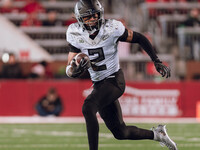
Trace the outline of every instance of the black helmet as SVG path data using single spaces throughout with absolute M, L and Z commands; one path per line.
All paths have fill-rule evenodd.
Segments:
M 98 0 L 81 0 L 77 2 L 75 6 L 74 13 L 75 11 L 75 16 L 78 22 L 83 28 L 84 29 L 88 30 L 91 34 L 92 33 L 100 29 L 101 26 L 104 21 L 104 16 L 103 18 L 104 10 L 102 6 Z M 90 16 L 95 14 L 98 14 L 98 20 L 95 26 L 90 25 L 90 23 L 87 23 L 87 24 L 83 21 L 83 17 L 85 17 Z

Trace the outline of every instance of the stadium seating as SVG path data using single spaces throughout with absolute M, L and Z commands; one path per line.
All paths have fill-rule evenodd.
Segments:
M 140 31 L 144 33 L 150 32 L 152 37 L 152 43 L 158 51 L 158 53 L 171 54 L 173 53 L 170 49 L 172 45 L 179 49 L 183 46 L 180 41 L 177 28 L 181 22 L 185 19 L 188 13 L 192 8 L 196 8 L 200 9 L 200 3 L 181 3 L 177 2 L 159 3 L 161 2 L 153 3 L 145 3 L 145 0 L 136 0 L 130 4 L 135 4 L 127 9 L 127 13 L 131 14 L 129 18 L 132 17 L 130 21 L 126 20 L 128 25 L 132 28 L 136 28 Z M 25 0 L 13 0 L 14 12 L 6 13 L 1 13 L 18 27 L 19 29 L 28 35 L 33 39 L 50 54 L 51 54 L 54 60 L 66 60 L 69 48 L 66 41 L 66 31 L 69 24 L 65 21 L 72 19 L 72 14 L 76 1 L 72 0 L 40 0 L 39 2 L 44 8 L 45 11 L 41 12 L 38 12 L 37 17 L 39 21 L 43 22 L 47 20 L 49 11 L 53 10 L 57 12 L 57 20 L 61 22 L 62 24 L 58 26 L 41 26 L 37 27 L 33 26 L 21 26 L 22 21 L 26 19 L 29 14 L 21 11 L 24 6 L 25 6 L 26 2 Z M 105 5 L 105 8 L 110 9 L 108 15 L 105 10 L 105 18 L 111 18 L 120 19 L 124 17 L 124 16 L 120 14 L 112 13 L 112 9 Z M 133 65 L 130 63 L 138 63 L 132 60 L 130 61 L 121 60 L 122 66 L 126 67 L 130 65 L 127 64 Z M 141 66 L 146 66 L 139 64 L 133 64 L 136 66 L 140 66 L 137 70 L 145 70 Z M 174 60 L 173 57 L 165 61 L 175 65 L 175 63 L 169 61 Z M 131 54 L 136 52 L 134 45 L 131 49 Z M 129 74 L 126 78 L 132 78 L 131 75 L 133 74 Z M 105 0 L 101 1 L 106 4 L 108 2 Z M 0 8 L 2 5 L 2 0 L 0 3 Z M 112 5 L 115 6 L 114 1 L 113 0 Z M 138 13 L 132 13 L 132 11 L 136 12 Z M 135 22 L 132 25 L 131 22 Z M 132 67 L 130 67 L 126 70 L 128 70 Z

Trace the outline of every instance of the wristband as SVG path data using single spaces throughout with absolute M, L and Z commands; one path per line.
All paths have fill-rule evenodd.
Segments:
M 72 66 L 70 65 L 69 64 L 66 68 L 66 74 L 68 77 L 72 77 L 71 76 L 69 73 Z

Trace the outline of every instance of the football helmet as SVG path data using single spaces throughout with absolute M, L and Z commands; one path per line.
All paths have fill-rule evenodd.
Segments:
M 76 4 L 74 9 L 76 20 L 77 18 L 78 23 L 82 26 L 84 30 L 87 30 L 90 34 L 94 33 L 94 32 L 99 30 L 101 26 L 104 22 L 104 18 L 103 13 L 104 15 L 104 10 L 102 6 L 98 0 L 79 0 Z M 96 18 L 94 17 L 99 17 L 95 19 L 95 23 L 94 21 L 85 22 L 83 18 L 84 18 L 87 17 L 90 19 L 91 17 Z

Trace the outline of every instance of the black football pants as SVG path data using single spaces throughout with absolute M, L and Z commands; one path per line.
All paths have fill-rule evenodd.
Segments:
M 94 88 L 92 92 L 86 99 L 83 105 L 82 110 L 83 114 L 85 118 L 88 137 L 89 147 L 90 150 L 98 150 L 98 142 L 99 126 L 96 114 L 98 112 L 104 121 L 109 130 L 110 130 L 116 139 L 124 140 L 125 139 L 135 140 L 146 139 L 153 139 L 153 132 L 149 130 L 137 128 L 136 126 L 126 126 L 123 120 L 122 115 L 121 108 L 118 99 L 124 92 L 125 88 L 125 84 L 124 77 L 122 70 L 120 69 L 119 71 L 114 74 L 114 78 L 109 78 L 109 77 L 99 82 L 95 83 L 94 84 Z

